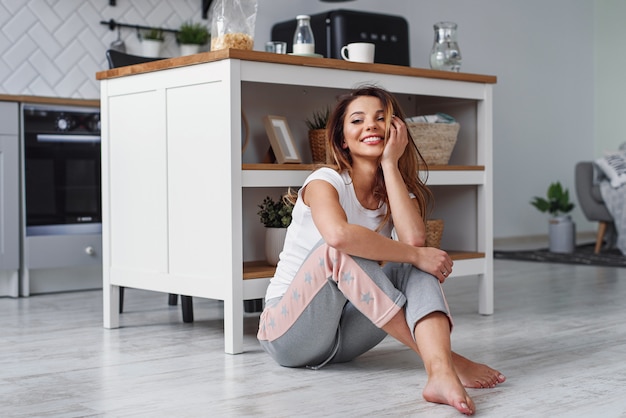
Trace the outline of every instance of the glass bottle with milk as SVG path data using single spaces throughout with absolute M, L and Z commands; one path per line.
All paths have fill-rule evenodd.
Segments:
M 294 36 L 293 43 L 293 53 L 297 55 L 311 55 L 315 53 L 315 43 L 313 33 L 310 24 L 310 16 L 306 15 L 299 15 L 296 17 L 297 21 L 297 25 Z

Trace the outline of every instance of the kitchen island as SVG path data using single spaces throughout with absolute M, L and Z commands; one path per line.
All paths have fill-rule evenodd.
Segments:
M 254 51 L 221 50 L 98 72 L 101 88 L 103 195 L 103 251 L 104 327 L 119 328 L 119 286 L 224 300 L 225 352 L 235 354 L 243 351 L 243 300 L 262 298 L 273 268 L 258 260 L 263 235 L 255 214 L 258 194 L 282 192 L 288 187 L 298 187 L 314 167 L 310 164 L 281 164 L 263 163 L 270 147 L 263 126 L 264 115 L 283 115 L 294 128 L 294 142 L 304 162 L 311 161 L 302 121 L 321 106 L 332 106 L 337 96 L 362 83 L 378 84 L 396 95 L 408 115 L 442 112 L 452 115 L 461 125 L 460 135 L 449 165 L 431 167 L 427 182 L 436 196 L 435 216 L 446 221 L 442 247 L 451 253 L 456 263 L 451 281 L 466 276 L 478 276 L 479 314 L 493 314 L 492 201 L 492 87 L 496 80 L 494 76 L 445 72 L 381 64 L 361 64 L 332 59 L 289 56 Z

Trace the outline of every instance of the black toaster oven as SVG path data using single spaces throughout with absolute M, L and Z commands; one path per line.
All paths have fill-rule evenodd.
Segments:
M 348 43 L 359 42 L 369 42 L 375 44 L 375 62 L 379 63 L 410 66 L 408 22 L 403 17 L 349 10 L 334 10 L 311 16 L 311 25 L 315 41 L 315 52 L 327 58 L 336 58 L 341 59 L 340 49 Z M 292 51 L 293 38 L 296 26 L 296 19 L 274 24 L 271 33 L 272 40 L 287 42 L 288 53 Z

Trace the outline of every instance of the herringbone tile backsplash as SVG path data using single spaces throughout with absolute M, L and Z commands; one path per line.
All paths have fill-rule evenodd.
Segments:
M 99 84 L 95 78 L 95 72 L 108 68 L 104 53 L 111 43 L 117 39 L 117 30 L 111 31 L 108 26 L 99 23 L 110 19 L 134 25 L 153 26 L 176 29 L 185 21 L 190 20 L 209 23 L 201 18 L 201 0 L 116 0 L 116 6 L 109 6 L 109 0 L 0 0 L 0 94 L 12 94 L 94 99 L 99 98 Z M 121 28 L 121 37 L 129 53 L 141 55 L 141 47 L 136 28 Z M 169 57 L 180 55 L 174 36 L 166 33 L 162 56 Z

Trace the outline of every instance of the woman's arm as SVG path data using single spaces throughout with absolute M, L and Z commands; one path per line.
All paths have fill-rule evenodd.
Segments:
M 416 199 L 411 198 L 405 184 L 398 167 L 398 161 L 408 144 L 407 126 L 400 118 L 393 116 L 389 139 L 386 145 L 381 163 L 384 175 L 389 204 L 395 229 L 399 240 L 411 245 L 421 247 L 425 245 L 425 226 Z
M 446 252 L 434 248 L 418 247 L 402 242 L 393 240 L 362 226 L 348 223 L 346 215 L 339 202 L 339 196 L 334 187 L 324 180 L 314 180 L 309 183 L 302 192 L 304 203 L 310 207 L 313 220 L 325 242 L 330 246 L 348 254 L 378 261 L 403 262 L 410 263 L 420 269 L 433 275 L 443 282 L 452 269 L 452 261 Z

